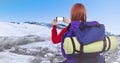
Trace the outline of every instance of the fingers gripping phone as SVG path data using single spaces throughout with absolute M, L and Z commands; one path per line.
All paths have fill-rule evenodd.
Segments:
M 56 20 L 59 21 L 63 21 L 64 19 L 64 17 L 56 17 Z

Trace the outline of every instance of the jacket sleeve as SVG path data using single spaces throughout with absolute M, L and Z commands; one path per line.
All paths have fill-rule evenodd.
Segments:
M 56 25 L 53 25 L 52 28 L 52 42 L 55 44 L 60 43 L 62 38 L 63 33 L 65 32 L 67 28 L 63 28 L 59 34 L 58 34 L 56 29 Z

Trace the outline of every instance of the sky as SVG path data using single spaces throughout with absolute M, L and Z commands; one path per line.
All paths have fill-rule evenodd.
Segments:
M 120 6 L 119 8 L 120 4 L 119 5 L 120 1 L 120 0 L 0 0 L 0 21 L 3 22 L 19 22 L 32 21 L 46 23 L 51 23 L 53 19 L 57 16 L 62 16 L 68 19 L 69 21 L 70 17 L 70 11 L 72 6 L 76 3 L 81 3 L 85 6 L 87 13 L 87 21 L 98 21 L 100 23 L 104 24 L 107 31 L 112 33 L 115 34 L 120 34 L 119 26 L 120 22 L 119 19 L 120 21 L 119 15 L 120 17 Z

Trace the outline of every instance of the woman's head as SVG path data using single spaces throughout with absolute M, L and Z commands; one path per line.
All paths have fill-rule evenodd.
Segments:
M 71 10 L 71 21 L 77 21 L 75 20 L 79 21 L 86 22 L 86 18 L 87 18 L 86 14 L 86 10 L 84 6 L 84 5 L 81 4 L 81 3 L 77 3 L 74 5 L 73 6 Z

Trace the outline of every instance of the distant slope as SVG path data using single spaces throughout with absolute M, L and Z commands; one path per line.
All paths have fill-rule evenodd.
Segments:
M 46 36 L 50 38 L 51 34 L 51 32 L 52 24 L 43 23 L 33 22 L 26 22 L 22 23 L 16 22 L 18 23 L 14 22 L 10 22 L 12 23 L 6 22 L 0 22 L 0 36 L 21 36 L 32 35 L 36 35 L 46 37 Z M 58 33 L 59 31 L 60 33 L 60 29 L 62 29 L 66 27 L 66 25 L 62 24 L 57 24 Z M 106 32 L 106 35 L 114 35 L 109 32 Z
M 27 21 L 29 22 L 23 22 L 26 23 L 38 25 L 46 26 L 50 28 L 52 27 L 52 24 L 41 23 L 35 22 L 31 22 Z M 65 26 L 67 25 L 62 24 L 57 24 L 57 29 L 62 29 L 68 26 Z M 108 36 L 113 35 L 115 34 L 111 34 L 111 33 L 106 31 L 105 34 Z
M 0 36 L 20 36 L 33 35 L 44 36 L 42 37 L 46 36 L 50 36 L 51 32 L 51 28 L 45 27 L 47 26 L 40 25 L 36 25 L 25 23 L 18 23 L 20 24 L 16 23 L 12 23 L 4 22 L 0 22 Z
M 38 25 L 46 26 L 50 28 L 52 27 L 52 24 L 41 23 L 35 22 L 31 22 L 27 21 L 29 22 L 23 22 L 26 23 Z M 62 29 L 67 26 L 63 24 L 57 24 L 57 29 Z

